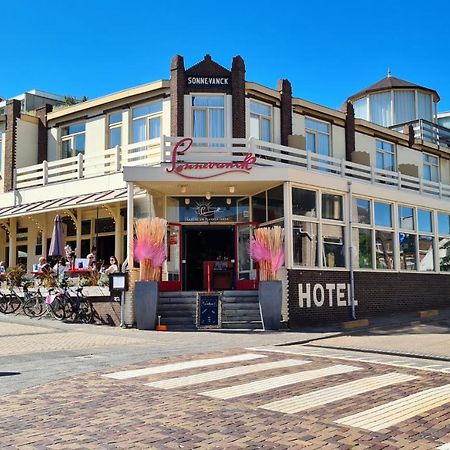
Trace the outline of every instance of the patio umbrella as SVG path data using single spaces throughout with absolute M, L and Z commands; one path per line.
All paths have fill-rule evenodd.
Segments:
M 64 247 L 64 243 L 63 228 L 61 218 L 59 215 L 56 215 L 54 223 L 50 245 L 48 253 L 48 256 L 53 257 L 62 257 L 65 253 Z

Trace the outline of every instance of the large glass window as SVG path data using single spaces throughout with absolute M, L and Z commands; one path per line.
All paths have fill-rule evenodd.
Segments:
M 137 107 L 132 109 L 132 142 L 135 143 L 161 137 L 162 100 Z
M 381 93 L 370 95 L 370 121 L 385 127 L 392 125 L 391 93 L 387 92 L 385 93 Z
M 418 231 L 423 232 L 430 232 L 430 234 L 433 230 L 432 225 L 432 213 L 431 211 L 418 209 Z
M 344 233 L 344 228 L 341 226 L 326 224 L 322 224 L 322 231 L 323 253 L 322 255 L 324 267 L 345 267 L 345 256 Z
M 363 98 L 357 100 L 353 102 L 353 104 L 355 115 L 356 118 L 360 118 L 366 120 L 368 120 L 368 112 L 367 101 L 367 97 L 363 97 Z
M 439 237 L 438 249 L 439 257 L 439 263 L 440 271 L 445 272 L 450 272 L 450 238 L 448 237 Z
M 330 135 L 330 124 L 328 123 L 316 120 L 306 117 L 305 120 L 306 146 L 306 150 L 315 153 L 322 155 L 329 156 L 331 155 Z
M 432 98 L 430 94 L 426 94 L 424 93 L 418 92 L 418 108 L 419 118 L 424 119 L 430 121 L 432 121 Z
M 313 217 L 317 217 L 316 200 L 316 192 L 308 190 L 296 188 L 292 188 L 292 210 L 293 214 L 302 216 Z
M 423 178 L 428 181 L 439 182 L 439 157 L 424 153 L 423 156 Z
M 293 221 L 293 252 L 294 264 L 300 266 L 312 267 L 317 266 L 318 256 L 318 246 L 317 231 L 318 227 L 317 223 L 302 221 Z
M 252 197 L 252 221 L 259 223 L 267 222 L 266 211 L 266 191 L 258 194 Z
M 416 234 L 405 233 L 399 232 L 399 242 L 400 264 L 400 270 L 416 270 Z
M 122 127 L 122 111 L 117 113 L 113 113 L 108 116 L 108 131 L 107 148 L 112 148 L 121 145 Z
M 414 230 L 415 228 L 414 217 L 414 210 L 412 207 L 401 205 L 398 206 L 398 211 L 399 227 L 400 229 L 409 230 Z
M 399 124 L 411 121 L 416 119 L 415 114 L 415 95 L 413 91 L 394 91 L 394 124 Z
M 392 227 L 392 220 L 391 205 L 386 203 L 380 202 L 374 202 L 375 221 L 375 225 L 378 226 L 388 227 Z
M 85 122 L 74 124 L 67 126 L 61 128 L 61 158 L 67 158 L 75 156 L 80 153 L 84 154 L 85 150 Z
M 284 212 L 283 189 L 283 185 L 281 185 L 267 191 L 268 212 L 268 216 L 267 220 L 270 221 L 282 218 L 284 217 Z
M 393 257 L 394 257 L 393 233 L 384 231 L 376 230 L 375 233 L 375 246 L 376 268 L 379 269 L 391 270 L 394 269 Z
M 268 105 L 258 102 L 252 100 L 250 103 L 250 133 L 251 137 L 268 142 L 272 142 L 272 107 Z
M 372 268 L 372 230 L 365 228 L 354 228 L 353 231 L 353 242 L 355 254 L 354 255 L 357 259 L 357 267 L 362 268 Z
M 432 236 L 419 235 L 418 243 L 419 243 L 418 253 L 419 261 L 419 270 L 424 271 L 435 271 L 434 256 L 434 240 Z
M 359 198 L 353 198 L 353 221 L 362 224 L 367 224 L 367 225 L 371 224 L 371 212 L 370 201 L 365 199 Z
M 447 214 L 442 213 L 438 213 L 437 218 L 438 216 L 438 228 L 439 234 L 450 234 L 450 216 Z
M 199 95 L 192 96 L 192 133 L 194 137 L 224 138 L 225 134 L 225 123 L 224 100 L 224 96 L 220 95 L 213 96 Z
M 395 171 L 396 164 L 395 161 L 395 148 L 394 144 L 384 141 L 376 139 L 376 166 L 378 169 L 382 169 L 391 171 Z
M 342 201 L 342 196 L 333 194 L 324 193 L 322 196 L 322 218 L 326 219 L 343 220 Z

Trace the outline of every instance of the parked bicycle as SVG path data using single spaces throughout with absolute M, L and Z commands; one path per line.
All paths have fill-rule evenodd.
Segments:
M 5 314 L 9 314 L 14 313 L 20 308 L 22 304 L 22 300 L 14 288 L 14 286 L 9 286 L 9 292 L 5 294 L 2 293 L 0 297 L 0 312 Z

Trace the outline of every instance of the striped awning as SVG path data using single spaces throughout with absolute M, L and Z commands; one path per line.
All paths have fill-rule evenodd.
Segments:
M 127 199 L 127 189 L 125 188 L 120 189 L 74 196 L 37 202 L 15 206 L 0 208 L 0 219 L 15 217 L 26 215 L 36 214 L 60 210 L 68 208 L 76 208 L 92 206 L 122 201 Z

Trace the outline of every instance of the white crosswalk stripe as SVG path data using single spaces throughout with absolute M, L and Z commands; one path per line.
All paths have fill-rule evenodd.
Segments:
M 267 357 L 264 355 L 247 353 L 243 354 L 225 357 L 187 361 L 146 368 L 131 370 L 121 371 L 103 375 L 105 377 L 122 380 L 141 376 L 145 376 L 195 368 L 205 367 L 215 365 L 237 362 L 248 361 Z
M 249 374 L 267 370 L 291 367 L 309 363 L 311 362 L 297 359 L 287 359 L 285 360 L 275 361 L 273 362 L 248 365 L 237 367 L 212 371 L 188 376 L 172 378 L 144 384 L 147 386 L 163 389 L 170 389 L 182 387 L 224 379 L 240 375 Z
M 291 414 L 310 409 L 330 403 L 349 398 L 384 387 L 417 379 L 419 377 L 392 372 L 384 375 L 368 377 L 327 388 L 314 391 L 309 393 L 280 400 L 260 406 L 260 408 Z
M 380 405 L 365 411 L 336 420 L 335 422 L 343 425 L 357 427 L 373 431 L 377 431 L 385 429 L 393 425 L 450 402 L 450 383 L 436 388 L 428 389 L 388 403 Z
M 276 377 L 272 377 L 248 383 L 236 385 L 229 387 L 208 391 L 199 394 L 220 399 L 228 399 L 246 395 L 258 393 L 305 381 L 317 379 L 322 377 L 346 373 L 361 370 L 363 368 L 344 365 L 335 365 L 325 368 L 295 373 Z
M 437 449 L 435 450 L 450 450 L 450 443 L 446 443 L 448 444 L 445 444 L 441 446 L 437 447 Z

